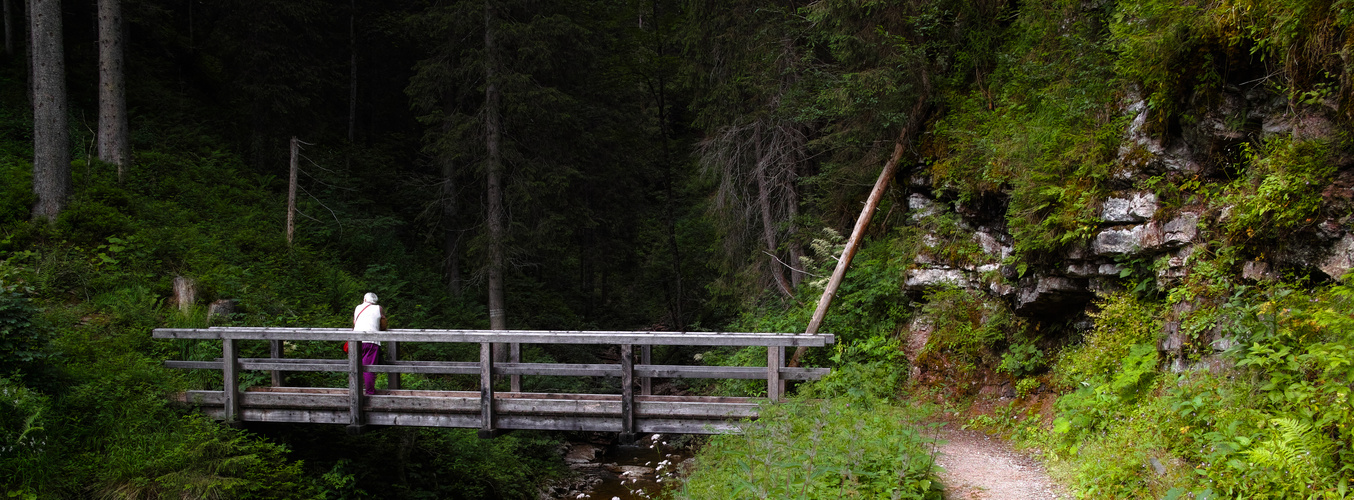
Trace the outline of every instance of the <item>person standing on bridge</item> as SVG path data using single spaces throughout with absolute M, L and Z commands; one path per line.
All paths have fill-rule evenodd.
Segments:
M 355 308 L 353 318 L 353 331 L 358 332 L 373 332 L 385 330 L 387 326 L 386 317 L 383 313 L 382 307 L 377 305 L 378 299 L 377 295 L 373 293 L 366 293 L 361 304 Z M 380 342 L 361 342 L 361 364 L 365 366 L 375 364 L 378 358 Z M 375 395 L 375 373 L 363 372 L 364 391 L 368 395 Z

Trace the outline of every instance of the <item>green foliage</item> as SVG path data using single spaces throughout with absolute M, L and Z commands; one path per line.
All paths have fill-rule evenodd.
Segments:
M 803 499 L 850 498 L 941 499 L 941 487 L 933 478 L 935 445 L 918 431 L 920 413 L 883 401 L 865 403 L 842 400 L 796 400 L 790 403 L 763 406 L 759 421 L 748 423 L 744 433 L 718 436 L 698 452 L 696 459 L 700 465 L 674 497 L 684 499 L 742 499 L 765 498 Z
M 1320 101 L 1349 95 L 1350 88 L 1337 82 L 1348 71 L 1337 54 L 1349 43 L 1351 19 L 1347 5 L 1342 2 L 1318 2 L 1299 0 L 1245 0 L 1232 2 L 1200 3 L 1153 0 L 1118 4 L 1110 29 L 1119 58 L 1115 66 L 1121 74 L 1144 85 L 1150 107 L 1161 112 L 1154 115 L 1152 129 L 1163 133 L 1168 120 L 1192 113 L 1188 101 L 1194 93 L 1214 97 L 1229 77 L 1239 73 L 1263 75 L 1266 85 L 1281 92 L 1290 102 Z
M 1084 354 L 1086 347 L 1100 338 L 1114 332 L 1132 337 L 1130 325 L 1155 322 L 1163 313 L 1127 297 L 1112 297 L 1102 304 L 1096 326 L 1083 345 L 1064 355 L 1057 370 L 1082 387 L 1058 399 L 1058 415 L 1050 433 L 1023 433 L 1024 439 L 1056 449 L 1053 469 L 1070 479 L 1075 489 L 1088 496 L 1183 498 L 1187 495 L 1235 498 L 1347 498 L 1349 487 L 1353 407 L 1350 403 L 1350 387 L 1354 380 L 1354 316 L 1354 286 L 1346 283 L 1307 292 L 1280 284 L 1263 289 L 1237 288 L 1212 321 L 1238 345 L 1226 353 L 1236 366 L 1219 372 L 1191 371 L 1180 374 L 1156 374 L 1156 347 L 1146 343 L 1105 357 L 1119 365 L 1107 371 L 1106 362 Z
M 1065 435 L 1067 443 L 1074 443 L 1086 433 L 1103 430 L 1112 423 L 1113 417 L 1146 396 L 1156 375 L 1158 358 L 1155 344 L 1139 344 L 1133 346 L 1122 359 L 1117 371 L 1092 381 L 1083 382 L 1084 386 L 1072 393 L 1060 397 L 1058 401 L 1059 417 L 1054 421 L 1053 432 Z
M 1279 135 L 1267 141 L 1259 151 L 1246 147 L 1244 151 L 1245 169 L 1242 176 L 1225 187 L 1219 201 L 1222 205 L 1231 207 L 1223 218 L 1223 228 L 1233 240 L 1244 241 L 1254 239 L 1274 241 L 1290 235 L 1303 228 L 1313 226 L 1320 215 L 1322 200 L 1321 192 L 1329 185 L 1336 169 L 1331 146 L 1323 141 L 1297 141 L 1286 135 Z
M 15 487 L 25 487 L 25 476 L 31 477 L 36 468 L 45 465 L 43 460 L 49 451 L 48 433 L 46 429 L 51 411 L 51 400 L 42 394 L 8 378 L 0 377 L 0 470 L 8 479 L 0 480 L 0 491 Z
M 8 274 L 9 267 L 4 261 L 0 261 L 0 376 L 11 376 L 16 375 L 31 382 L 38 378 L 46 368 L 45 364 L 53 355 L 48 346 L 51 333 L 49 328 L 42 327 L 36 310 L 24 292 L 31 292 L 31 288 L 24 285 L 22 281 L 14 282 L 12 276 Z
M 1055 372 L 1063 384 L 1070 387 L 1079 388 L 1098 383 L 1115 371 L 1121 368 L 1122 362 L 1136 346 L 1149 344 L 1154 345 L 1162 324 L 1160 306 L 1140 300 L 1128 294 L 1121 293 L 1105 297 L 1099 304 L 1100 311 L 1090 314 L 1095 321 L 1095 327 L 1086 334 L 1081 343 L 1069 348 L 1062 353 Z
M 1098 221 L 1094 202 L 1101 196 L 1115 159 L 1126 120 L 1112 103 L 1121 83 L 1110 68 L 1110 53 L 1099 32 L 1105 11 L 1083 8 L 1079 2 L 1022 3 L 1008 42 L 998 53 L 998 64 L 989 79 L 981 80 L 966 94 L 955 93 L 953 111 L 936 123 L 937 146 L 944 152 L 931 163 L 930 173 L 937 186 L 967 201 L 999 192 L 1010 196 L 1006 216 L 1008 228 L 1015 241 L 1015 255 L 1032 259 L 1036 253 L 1057 250 L 1071 243 L 1084 242 L 1094 234 Z
M 180 419 L 175 433 L 156 433 L 148 435 L 119 436 L 106 450 L 113 457 L 104 463 L 107 467 L 95 473 L 97 480 L 96 496 L 108 498 L 151 498 L 164 497 L 197 498 L 264 498 L 287 499 L 315 496 L 315 491 L 304 480 L 301 463 L 288 461 L 286 448 L 240 431 L 224 427 L 200 417 L 193 416 Z
M 800 396 L 806 399 L 820 398 L 866 405 L 879 401 L 890 401 L 897 398 L 906 379 L 906 372 L 899 369 L 898 363 L 884 360 L 862 362 L 849 362 L 837 364 L 831 373 L 816 382 L 801 389 Z
M 927 345 L 927 350 L 943 350 L 953 352 L 971 361 L 975 361 L 991 349 L 994 343 L 1007 338 L 1009 331 L 1017 327 L 1017 319 L 1004 303 L 992 299 L 982 292 L 969 289 L 945 288 L 928 292 L 924 304 L 918 313 L 932 322 L 933 331 Z
M 1018 378 L 1035 373 L 1045 366 L 1045 360 L 1043 352 L 1031 343 L 1015 343 L 1010 346 L 1007 352 L 1003 354 L 1001 362 L 996 369 L 1000 372 L 1007 373 L 1013 377 Z

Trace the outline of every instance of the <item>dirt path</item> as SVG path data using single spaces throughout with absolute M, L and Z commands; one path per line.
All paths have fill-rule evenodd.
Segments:
M 960 430 L 949 424 L 939 430 L 939 438 L 946 442 L 940 447 L 937 463 L 946 470 L 939 476 L 946 489 L 946 500 L 1047 500 L 1072 498 L 1050 479 L 1042 465 L 1030 458 L 1016 452 L 1005 442 L 997 438 L 990 438 L 981 432 Z

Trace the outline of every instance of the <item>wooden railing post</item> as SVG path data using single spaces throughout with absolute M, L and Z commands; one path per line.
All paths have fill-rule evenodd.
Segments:
M 493 438 L 496 434 L 494 423 L 492 374 L 493 362 L 492 343 L 481 343 L 480 356 L 480 366 L 481 378 L 480 382 L 481 404 L 481 424 L 477 435 L 481 438 Z
M 223 370 L 224 386 L 223 390 L 225 399 L 224 404 L 224 420 L 227 425 L 236 426 L 240 420 L 240 393 L 239 389 L 237 339 L 227 337 L 222 339 L 223 345 Z
M 514 363 L 521 363 L 521 344 L 515 342 L 510 344 L 509 362 Z M 510 392 L 521 392 L 521 375 L 514 374 L 510 376 Z
M 270 356 L 274 359 L 279 359 L 283 358 L 283 350 L 282 341 L 278 340 L 270 340 Z M 273 387 L 280 387 L 284 385 L 284 372 L 273 370 L 271 373 L 271 381 Z
M 779 369 L 783 363 L 784 351 L 784 347 L 774 346 L 768 346 L 767 379 L 767 398 L 773 402 L 779 402 L 783 395 L 783 382 L 780 378 Z
M 360 433 L 365 422 L 362 413 L 362 407 L 364 392 L 362 376 L 362 345 L 360 341 L 349 341 L 348 358 L 348 374 L 350 422 L 347 429 L 351 435 Z
M 390 341 L 383 344 L 384 349 L 386 354 L 386 358 L 389 364 L 395 364 L 398 360 L 398 343 L 394 341 Z M 397 372 L 387 372 L 387 390 L 400 390 L 401 386 L 401 374 Z
M 641 349 L 641 364 L 648 365 L 652 363 L 651 355 L 652 347 L 651 345 L 643 345 Z M 652 395 L 652 377 L 641 377 L 641 395 Z
M 780 361 L 779 367 L 784 369 L 787 365 L 788 359 L 786 355 L 786 346 L 778 346 L 777 348 Z M 785 378 L 778 375 L 779 393 L 781 398 L 784 399 L 787 394 L 787 381 Z
M 624 343 L 621 347 L 621 383 L 622 389 L 621 412 L 621 432 L 619 438 L 619 442 L 624 445 L 634 444 L 635 438 L 634 402 L 633 374 L 634 370 L 633 345 Z

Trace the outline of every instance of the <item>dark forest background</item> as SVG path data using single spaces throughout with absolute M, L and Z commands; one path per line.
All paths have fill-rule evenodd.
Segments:
M 917 410 L 932 408 L 1040 450 L 1060 480 L 1085 496 L 1345 498 L 1351 473 L 1352 288 L 1340 279 L 1354 266 L 1354 164 L 1350 149 L 1354 9 L 1342 0 L 1137 1 L 877 0 L 220 0 L 4 0 L 5 51 L 0 57 L 0 492 L 14 498 L 532 498 L 543 483 L 566 476 L 560 443 L 596 436 L 521 432 L 486 441 L 460 429 L 387 429 L 352 437 L 336 426 L 221 426 L 170 400 L 183 389 L 219 386 L 217 375 L 165 369 L 163 360 L 219 357 L 220 343 L 151 340 L 152 328 L 221 325 L 343 327 L 365 291 L 379 294 L 395 328 L 489 328 L 500 283 L 507 328 L 802 332 L 882 167 L 897 165 L 821 331 L 837 335 L 834 348 L 808 351 L 804 364 L 835 368 L 831 378 L 795 388 L 812 399 L 766 411 L 783 422 L 748 433 L 762 441 L 713 440 L 685 495 L 723 499 L 746 457 L 761 453 L 799 464 L 818 454 L 795 429 L 859 430 L 823 439 L 823 453 L 845 462 L 872 452 L 869 471 L 750 480 L 746 489 L 939 495 Z M 122 163 L 101 153 L 99 6 L 120 5 L 130 156 Z M 673 348 L 655 352 L 661 363 L 764 364 L 759 352 Z M 615 349 L 532 346 L 527 361 L 617 362 Z M 525 390 L 617 391 L 619 381 L 530 377 Z M 664 384 L 662 391 L 759 396 L 755 384 Z M 408 346 L 405 359 L 469 360 L 474 346 Z M 299 147 L 295 233 L 286 235 L 292 138 Z M 410 376 L 406 388 L 474 389 L 470 378 Z M 289 356 L 338 358 L 339 346 L 305 341 L 287 347 Z M 311 373 L 291 379 L 300 385 L 343 386 L 340 375 Z M 55 99 L 45 68 L 60 56 L 65 97 Z M 53 99 L 68 104 L 53 121 L 47 112 Z

